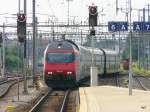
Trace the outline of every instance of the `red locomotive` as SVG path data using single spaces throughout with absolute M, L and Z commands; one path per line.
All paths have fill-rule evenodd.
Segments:
M 55 88 L 61 88 L 69 87 L 75 84 L 76 82 L 76 77 L 77 71 L 78 60 L 77 60 L 79 53 L 78 47 L 76 45 L 66 41 L 61 42 L 57 41 L 48 45 L 45 51 L 44 60 L 45 60 L 44 65 L 44 75 L 45 83 L 49 86 Z
M 123 62 L 123 66 L 124 70 L 129 70 L 129 59 L 124 59 Z
M 46 49 L 44 53 L 44 70 L 43 68 L 44 74 L 44 78 L 45 82 L 49 87 L 56 88 L 69 88 L 74 86 L 80 81 L 85 78 L 90 76 L 90 70 L 92 59 L 92 52 L 93 53 L 95 64 L 98 68 L 98 73 L 101 74 L 105 74 L 111 72 L 116 72 L 118 69 L 119 68 L 118 53 L 114 51 L 110 50 L 105 50 L 97 49 L 95 48 L 91 53 L 92 49 L 89 47 L 85 47 L 78 45 L 71 41 L 67 40 L 62 40 L 64 41 L 55 41 L 49 44 Z

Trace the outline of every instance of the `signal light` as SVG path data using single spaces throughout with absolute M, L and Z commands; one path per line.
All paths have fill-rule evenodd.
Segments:
M 89 6 L 89 26 L 93 26 L 91 27 L 96 26 L 97 26 L 97 17 L 98 15 L 97 10 L 97 6 Z
M 90 31 L 90 36 L 95 36 L 95 31 L 96 30 L 92 29 Z
M 18 41 L 20 42 L 24 42 L 26 38 L 26 17 L 24 13 L 20 13 L 18 14 L 17 15 L 17 29 Z

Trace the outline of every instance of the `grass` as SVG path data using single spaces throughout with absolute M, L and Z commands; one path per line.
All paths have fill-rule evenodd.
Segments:
M 150 70 L 147 70 L 143 68 L 140 68 L 137 63 L 133 62 L 132 67 L 132 72 L 138 75 L 139 75 L 149 76 L 150 78 Z M 121 63 L 120 68 L 119 70 L 121 74 L 124 74 L 129 73 L 127 72 L 129 71 L 124 69 L 122 64 Z

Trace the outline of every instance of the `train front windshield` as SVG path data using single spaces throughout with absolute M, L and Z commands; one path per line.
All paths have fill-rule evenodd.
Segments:
M 74 61 L 74 54 L 72 53 L 56 52 L 49 52 L 47 55 L 46 59 L 48 62 L 49 63 L 69 63 Z

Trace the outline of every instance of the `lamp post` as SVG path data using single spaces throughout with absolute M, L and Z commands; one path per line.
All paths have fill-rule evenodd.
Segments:
M 132 95 L 132 34 L 131 21 L 131 17 L 132 19 L 131 15 L 132 9 L 131 0 L 128 0 L 129 7 L 128 10 L 130 10 L 126 12 L 127 20 L 128 22 L 128 13 L 129 15 L 129 34 L 130 32 L 129 41 L 129 95 Z M 116 0 L 116 11 L 117 13 L 119 9 L 118 6 L 118 0 Z
M 36 85 L 36 76 L 35 78 L 36 72 L 36 65 L 35 60 L 36 62 L 35 51 L 35 46 L 36 48 L 35 43 L 36 29 L 36 23 L 35 10 L 35 0 L 31 1 L 33 2 L 33 8 L 32 6 L 33 10 L 33 16 L 32 14 L 33 18 L 33 22 L 32 20 L 33 26 L 33 69 L 32 73 L 33 77 L 32 75 L 33 79 L 33 86 Z
M 129 41 L 130 45 L 130 49 L 129 60 L 129 95 L 132 95 L 132 35 L 131 22 L 131 9 L 132 11 L 131 6 L 131 0 L 129 0 L 129 8 L 130 16 L 129 14 L 130 19 L 129 17 L 130 24 L 130 28 L 129 26 L 130 32 L 130 43 Z
M 24 41 L 24 48 L 23 48 L 24 49 L 24 60 L 23 61 L 25 61 L 23 62 L 24 65 L 23 66 L 24 66 L 24 72 L 23 73 L 24 73 L 24 91 L 23 92 L 24 94 L 28 94 L 28 90 L 27 90 L 27 73 L 26 73 L 26 65 L 28 64 L 26 62 L 28 61 L 26 60 L 26 39 L 27 37 L 26 37 L 26 28 L 25 28 L 25 39 L 24 39 L 25 41 Z M 25 16 L 27 18 L 27 14 L 26 14 L 26 4 L 27 4 L 27 1 L 26 0 L 24 0 L 24 14 L 25 14 Z M 26 25 L 25 26 L 26 27 Z M 25 23 L 26 24 L 26 23 Z

